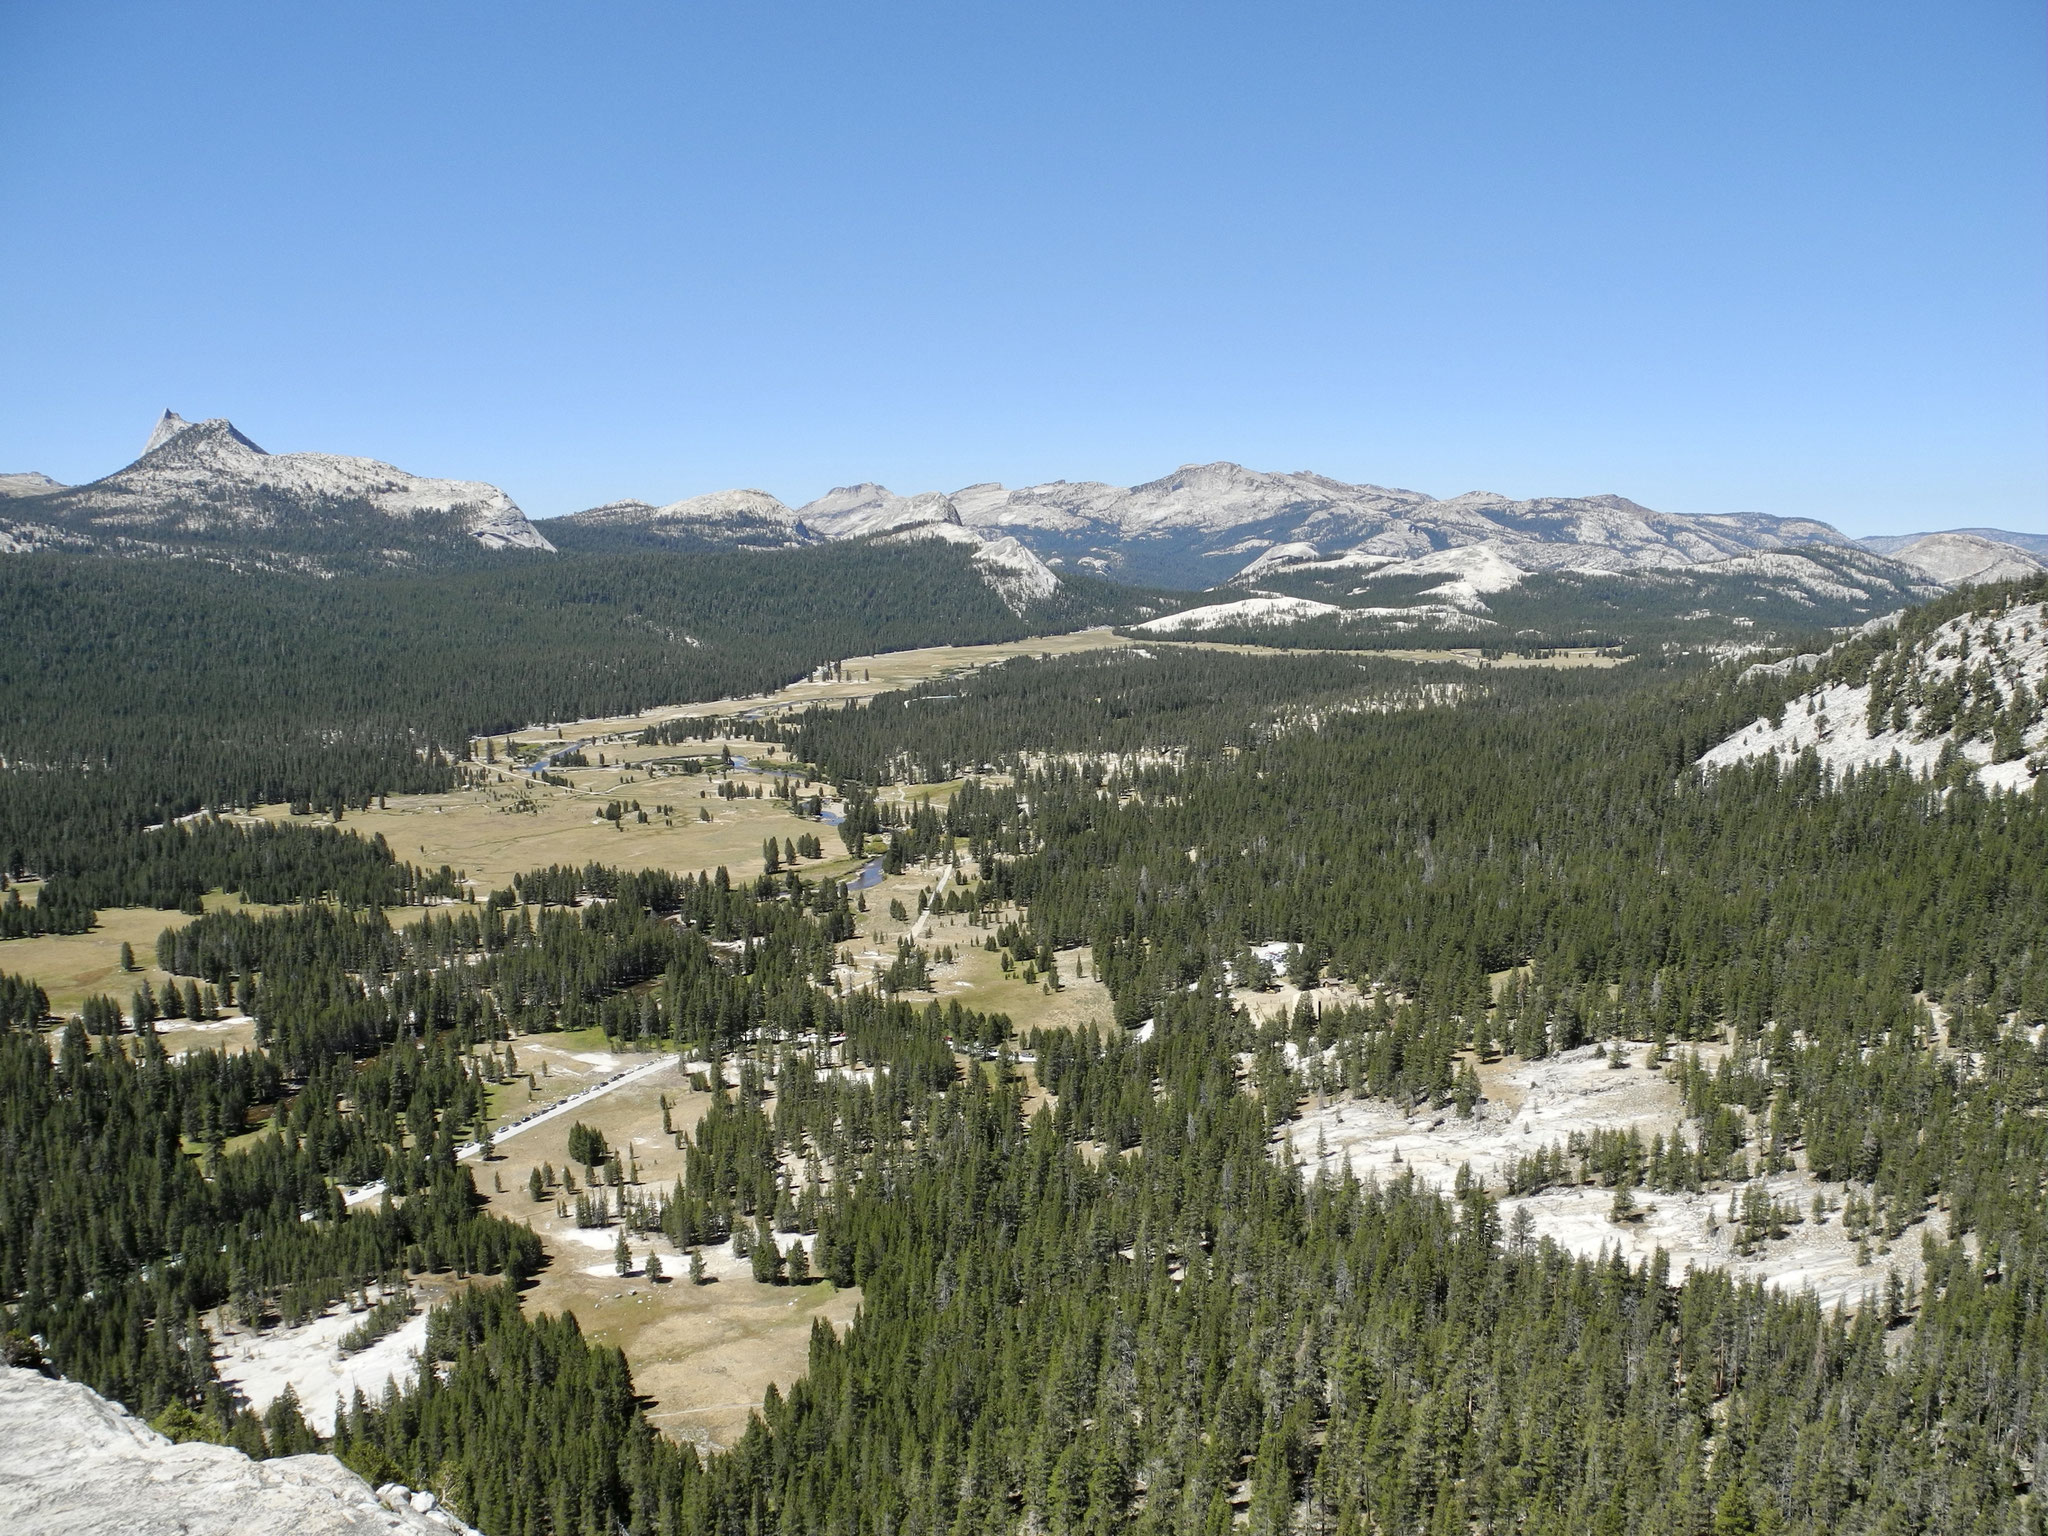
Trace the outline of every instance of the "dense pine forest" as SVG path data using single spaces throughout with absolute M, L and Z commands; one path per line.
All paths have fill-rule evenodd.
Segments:
M 938 543 L 888 548 L 854 544 L 771 555 L 732 552 L 503 560 L 485 568 L 334 580 L 243 572 L 200 562 L 155 563 L 41 554 L 0 559 L 0 605 L 13 617 L 16 639 L 0 663 L 0 872 L 93 881 L 98 905 L 109 881 L 154 904 L 175 906 L 187 888 L 221 884 L 221 870 L 202 859 L 172 871 L 181 844 L 139 837 L 143 829 L 210 808 L 289 802 L 324 811 L 363 805 L 378 795 L 448 788 L 476 736 L 546 720 L 569 720 L 775 688 L 828 661 L 865 651 L 1001 640 L 1129 615 L 1133 595 L 1080 577 L 1022 617 L 1000 602 L 959 550 Z M 289 896 L 316 896 L 330 887 L 301 881 Z
M 249 842 L 220 822 L 142 831 L 166 809 L 322 791 L 300 776 L 331 728 L 344 799 L 440 780 L 473 729 L 766 685 L 829 655 L 937 636 L 935 611 L 860 619 L 857 550 L 772 558 L 855 560 L 841 599 L 806 593 L 811 625 L 756 643 L 700 556 L 663 569 L 673 591 L 587 600 L 456 577 L 444 612 L 370 586 L 321 592 L 232 577 L 23 563 L 17 597 L 76 589 L 137 616 L 39 641 L 47 677 L 7 676 L 8 836 L 75 909 L 238 888 L 285 911 L 203 915 L 158 944 L 164 970 L 254 1015 L 255 1048 L 168 1057 L 140 995 L 55 1020 L 35 986 L 0 974 L 0 1280 L 7 1358 L 82 1379 L 170 1429 L 275 1455 L 317 1442 L 290 1407 L 252 1414 L 214 1374 L 202 1314 L 292 1321 L 403 1274 L 453 1282 L 412 1383 L 347 1404 L 326 1447 L 370 1478 L 432 1488 L 490 1536 L 798 1533 L 2037 1532 L 2048 1420 L 2048 817 L 2038 794 L 1987 793 L 1953 756 L 1932 775 L 1761 762 L 1705 774 L 1699 755 L 1812 680 L 1648 651 L 1608 671 L 1416 666 L 1360 655 L 1243 656 L 1165 646 L 1026 662 L 788 721 L 773 737 L 846 792 L 848 847 L 963 875 L 943 900 L 1010 958 L 1041 964 L 1084 944 L 1112 1002 L 1105 1028 L 1017 1037 L 1002 1017 L 833 980 L 858 898 L 835 878 L 778 867 L 705 876 L 557 867 L 477 898 L 341 830 Z M 709 1455 L 658 1434 L 624 1355 L 519 1302 L 545 1255 L 531 1230 L 483 1211 L 461 1148 L 482 1134 L 484 1095 L 528 1035 L 571 1027 L 713 1065 L 717 1092 L 674 1187 L 636 1198 L 621 1219 L 688 1247 L 740 1238 L 768 1282 L 816 1275 L 862 1289 L 857 1322 L 814 1331 L 804 1379 L 768 1395 L 740 1443 Z M 1575 1255 L 1501 1215 L 1503 1189 L 1299 1168 L 1286 1129 L 1319 1097 L 1470 1111 L 1476 1065 L 1598 1046 L 1670 1072 L 1686 1124 L 1654 1153 L 1588 1152 L 1604 1188 L 1708 1189 L 1730 1204 L 1794 1161 L 1850 1195 L 1872 1245 L 1922 1255 L 1910 1284 L 1875 1264 L 1861 1305 L 1838 1309 L 1712 1271 Z M 148 622 L 215 623 L 193 580 L 244 606 L 248 649 L 184 677 L 136 671 Z M 2042 599 L 2042 583 L 1961 593 L 1828 664 L 1911 687 L 1900 646 L 1955 612 Z M 1230 996 L 1277 940 L 1305 998 L 1262 1028 Z M 702 672 L 620 637 L 689 614 Z M 367 665 L 296 634 L 354 622 L 380 635 Z M 965 778 L 947 800 L 898 811 L 877 790 Z M 63 708 L 63 687 L 118 661 L 96 712 Z M 997 605 L 946 637 L 1002 638 L 1018 623 Z M 1567 1177 L 1534 1147 L 1516 1190 Z M 104 764 L 105 793 L 79 794 L 79 761 Z

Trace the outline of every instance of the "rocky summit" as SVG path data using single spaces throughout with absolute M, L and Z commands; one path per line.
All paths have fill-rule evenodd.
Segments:
M 417 476 L 373 459 L 313 452 L 270 454 L 221 417 L 192 423 L 166 410 L 136 461 L 94 482 L 0 500 L 0 533 L 13 549 L 54 548 L 113 554 L 194 556 L 247 567 L 305 570 L 325 574 L 348 568 L 444 563 L 482 552 L 554 550 L 507 494 L 491 484 Z

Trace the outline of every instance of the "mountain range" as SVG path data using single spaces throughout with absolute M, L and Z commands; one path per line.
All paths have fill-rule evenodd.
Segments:
M 1821 521 L 1759 514 L 1689 515 L 1660 513 L 1617 495 L 1519 500 L 1484 491 L 1441 500 L 1417 491 L 1346 483 L 1312 473 L 1265 473 L 1229 463 L 1184 466 L 1168 477 L 1127 488 L 1092 482 L 1058 482 L 1016 489 L 986 482 L 951 492 L 900 496 L 873 482 L 839 488 L 795 509 L 760 490 L 730 491 L 659 506 L 641 502 L 612 503 L 550 523 L 564 547 L 747 542 L 756 547 L 782 547 L 824 538 L 860 537 L 916 523 L 949 522 L 983 534 L 1012 536 L 1054 568 L 1074 568 L 1132 583 L 1200 590 L 1333 561 L 1391 568 L 1474 545 L 1488 549 L 1497 569 L 1615 573 L 1679 569 L 1763 552 L 1816 546 L 1861 547 L 1941 582 L 2006 579 L 2041 568 L 2048 538 L 1981 528 L 1857 541 Z
M 490 484 L 419 477 L 374 460 L 317 453 L 268 454 L 223 418 L 191 423 L 166 410 L 135 463 L 90 484 L 68 487 L 35 473 L 0 475 L 0 552 L 52 547 L 119 555 L 195 556 L 237 565 L 322 572 L 446 563 L 512 553 L 720 549 L 780 550 L 846 539 L 939 538 L 974 549 L 975 566 L 1012 607 L 1055 589 L 1061 569 L 1149 587 L 1217 592 L 1222 625 L 1399 612 L 1402 626 L 1484 627 L 1490 598 L 1538 576 L 1722 590 L 1756 582 L 1805 602 L 1845 604 L 1850 618 L 1950 585 L 2012 579 L 2048 569 L 2048 536 L 1975 528 L 1855 540 L 1823 521 L 1756 514 L 1663 514 L 1619 495 L 1517 499 L 1481 490 L 1441 499 L 1416 490 L 1348 483 L 1310 472 L 1268 473 L 1225 462 L 1193 465 L 1133 487 L 1062 481 L 1014 489 L 991 483 L 903 496 L 871 481 L 838 488 L 794 509 L 761 489 L 732 489 L 660 505 L 632 499 L 612 502 L 535 526 L 505 492 Z M 1203 627 L 1192 612 L 1179 627 Z
M 223 418 L 190 423 L 167 409 L 153 429 L 139 459 L 89 485 L 63 486 L 40 475 L 0 476 L 0 553 L 44 547 L 136 556 L 196 556 L 232 564 L 330 574 L 343 569 L 402 566 L 505 551 L 553 552 L 554 548 L 503 490 L 489 484 L 419 477 L 372 459 L 316 453 L 269 454 Z

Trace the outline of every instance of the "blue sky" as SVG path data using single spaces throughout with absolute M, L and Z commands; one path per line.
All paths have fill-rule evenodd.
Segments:
M 1061 478 L 1137 482 L 1209 458 L 1452 493 L 1626 494 L 1660 509 L 1819 515 L 1858 533 L 1983 523 L 2039 529 L 2048 499 L 2048 172 L 2042 7 L 2028 3 L 1117 5 L 40 5 L 0 0 L 0 466 L 86 480 L 132 459 L 158 409 L 230 417 L 265 447 L 363 453 L 421 472 L 496 481 L 534 515 L 753 484 L 798 503 L 833 485 L 875 478 L 902 492 Z

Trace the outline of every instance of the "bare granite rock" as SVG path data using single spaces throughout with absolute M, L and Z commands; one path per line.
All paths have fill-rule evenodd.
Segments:
M 14 1368 L 0 1368 L 0 1506 L 10 1536 L 194 1536 L 318 1536 L 393 1533 L 414 1536 L 476 1536 L 472 1529 L 435 1505 L 432 1497 L 392 1485 L 377 1491 L 331 1456 L 310 1454 L 258 1461 L 227 1447 L 195 1442 L 176 1444 L 85 1386 Z

